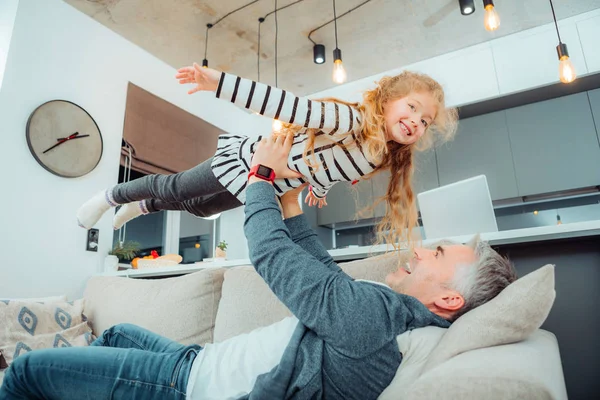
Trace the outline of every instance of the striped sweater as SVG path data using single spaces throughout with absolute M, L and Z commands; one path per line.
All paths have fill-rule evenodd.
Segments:
M 301 130 L 295 135 L 288 161 L 288 167 L 301 173 L 306 179 L 275 179 L 274 187 L 278 195 L 307 182 L 312 186 L 314 195 L 318 198 L 324 198 L 331 187 L 338 182 L 353 182 L 376 170 L 377 165 L 365 155 L 359 143 L 351 145 L 360 131 L 360 112 L 352 107 L 332 102 L 321 102 L 299 97 L 283 90 L 225 73 L 222 73 L 215 96 L 227 100 L 241 107 L 255 111 L 267 117 L 302 126 Z M 250 169 L 252 155 L 263 136 L 254 137 L 227 134 L 219 137 L 217 151 L 212 160 L 212 170 L 220 183 L 245 204 L 247 176 Z M 314 146 L 314 155 L 320 166 L 316 169 L 312 168 L 303 161 L 303 153 L 308 136 L 304 134 L 308 128 L 317 128 Z M 336 133 L 350 133 L 340 138 Z M 311 151 L 308 156 L 313 160 Z

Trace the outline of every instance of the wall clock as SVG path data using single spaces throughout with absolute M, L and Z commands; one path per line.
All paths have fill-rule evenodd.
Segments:
M 27 122 L 26 131 L 27 142 L 32 155 L 41 166 L 50 172 L 61 177 L 73 178 L 82 176 L 92 171 L 98 164 L 101 158 L 103 150 L 103 143 L 101 133 L 96 123 L 89 113 L 79 106 L 71 102 L 63 100 L 52 100 L 41 105 L 32 112 Z

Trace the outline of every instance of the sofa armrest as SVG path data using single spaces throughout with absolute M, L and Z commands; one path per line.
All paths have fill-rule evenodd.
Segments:
M 419 377 L 408 391 L 408 398 L 416 400 L 436 398 L 453 399 L 481 398 L 490 399 L 547 399 L 560 400 L 567 399 L 566 389 L 558 345 L 556 338 L 552 333 L 539 329 L 527 339 L 513 344 L 484 348 L 466 352 L 452 358 Z

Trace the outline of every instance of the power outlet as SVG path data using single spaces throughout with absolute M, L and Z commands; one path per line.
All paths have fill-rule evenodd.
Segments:
M 89 229 L 87 233 L 87 237 L 86 250 L 89 251 L 97 252 L 98 251 L 99 231 L 98 229 Z

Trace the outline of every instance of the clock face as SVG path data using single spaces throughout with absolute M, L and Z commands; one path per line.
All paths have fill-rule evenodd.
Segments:
M 102 137 L 99 128 L 93 119 L 84 109 L 73 103 L 62 100 L 54 100 L 43 104 L 33 111 L 28 120 L 26 131 L 27 141 L 30 151 L 39 164 L 51 173 L 62 177 L 73 178 L 82 176 L 92 171 L 98 164 L 102 155 L 103 147 Z

